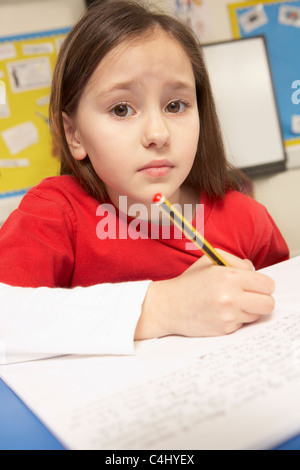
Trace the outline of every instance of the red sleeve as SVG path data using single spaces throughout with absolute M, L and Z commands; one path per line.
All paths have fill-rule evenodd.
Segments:
M 34 190 L 29 192 L 22 201 L 19 208 L 12 213 L 0 231 L 0 282 L 9 285 L 24 287 L 38 287 L 42 286 L 53 287 L 69 287 L 73 271 L 74 259 L 75 221 L 72 211 L 64 201 L 53 201 L 42 196 Z

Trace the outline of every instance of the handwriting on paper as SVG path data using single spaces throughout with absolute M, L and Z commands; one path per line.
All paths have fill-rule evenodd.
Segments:
M 106 449 L 163 448 L 164 442 L 172 442 L 179 436 L 192 431 L 206 424 L 218 424 L 218 420 L 231 412 L 243 409 L 250 403 L 267 396 L 273 392 L 296 380 L 300 380 L 300 328 L 299 315 L 288 313 L 285 324 L 273 322 L 271 330 L 267 329 L 255 337 L 250 337 L 231 348 L 226 348 L 198 357 L 188 366 L 151 381 L 134 385 L 114 395 L 104 397 L 76 410 L 69 418 L 69 431 L 77 443 L 93 449 Z M 82 429 L 89 429 L 88 441 L 83 444 Z

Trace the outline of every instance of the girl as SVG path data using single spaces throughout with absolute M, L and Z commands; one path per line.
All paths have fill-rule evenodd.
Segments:
M 56 295 L 63 296 L 65 304 L 73 306 L 65 311 L 51 312 L 51 301 L 46 307 L 40 322 L 27 311 L 23 321 L 32 330 L 30 341 L 22 339 L 23 349 L 34 343 L 36 349 L 51 352 L 71 353 L 82 330 L 81 352 L 123 352 L 128 352 L 133 340 L 173 334 L 202 336 L 231 333 L 245 323 L 250 323 L 273 311 L 273 280 L 252 270 L 288 259 L 288 249 L 280 233 L 265 209 L 251 198 L 244 195 L 240 175 L 226 160 L 208 77 L 199 44 L 189 29 L 178 20 L 135 3 L 121 0 L 105 0 L 92 6 L 69 34 L 61 49 L 54 72 L 50 108 L 50 123 L 55 147 L 61 160 L 61 175 L 45 180 L 27 193 L 18 209 L 9 219 L 0 232 L 0 281 L 7 286 L 45 288 L 47 302 Z M 172 226 L 167 237 L 163 235 L 164 221 L 153 218 L 152 197 L 160 191 L 172 202 L 182 208 L 189 206 L 194 225 L 204 211 L 203 223 L 207 240 L 222 252 L 231 268 L 214 266 L 197 251 L 190 249 Z M 74 307 L 80 297 L 79 293 L 89 300 L 84 313 Z M 5 321 L 14 322 L 6 315 L 0 328 L 0 337 L 7 328 Z M 21 346 L 19 341 L 3 336 L 3 342 Z M 76 288 L 67 292 L 48 288 Z M 9 333 L 17 329 L 10 322 Z M 60 324 L 58 335 L 56 319 Z

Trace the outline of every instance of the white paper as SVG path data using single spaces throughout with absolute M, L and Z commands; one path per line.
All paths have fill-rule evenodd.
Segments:
M 292 115 L 292 119 L 291 117 L 292 123 L 292 132 L 295 134 L 300 134 L 300 115 Z
M 8 104 L 9 103 L 3 104 L 0 103 L 0 119 L 2 119 L 6 118 L 10 116 L 10 110 Z
M 295 7 L 291 5 L 281 5 L 279 11 L 279 16 L 278 20 L 281 24 L 289 26 L 300 27 L 300 9 L 299 7 Z
M 37 107 L 38 106 L 44 106 L 49 104 L 50 99 L 50 95 L 49 94 L 44 96 L 43 96 L 36 100 Z
M 23 55 L 33 55 L 50 54 L 54 52 L 54 45 L 50 42 L 43 42 L 45 43 L 40 43 L 26 44 L 22 45 L 22 49 Z
M 232 335 L 216 338 L 195 338 L 169 337 L 154 341 L 137 343 L 136 357 L 109 357 L 80 357 L 72 356 L 0 367 L 1 376 L 48 426 L 67 447 L 77 449 L 252 449 L 271 448 L 300 430 L 300 280 L 300 258 L 296 258 L 263 271 L 273 276 L 277 285 L 275 312 L 270 318 L 242 329 Z
M 263 5 L 257 5 L 244 13 L 239 17 L 239 21 L 245 33 L 249 33 L 264 25 L 268 23 L 268 18 L 264 9 Z
M 213 30 L 210 12 L 209 9 L 209 0 L 194 1 L 194 2 L 187 0 L 168 0 L 168 4 L 170 8 L 172 13 L 174 13 L 182 20 L 190 26 L 201 39 L 202 41 L 211 39 L 213 36 Z
M 6 103 L 6 89 L 5 82 L 1 80 L 0 81 L 0 103 L 1 105 L 5 105 Z
M 5 358 L 5 347 L 4 343 L 0 340 L 0 364 L 3 363 L 3 362 Z
M 51 65 L 48 57 L 40 57 L 38 58 L 15 61 L 7 63 L 7 68 L 12 89 L 14 93 L 25 92 L 25 91 L 49 87 L 51 83 Z
M 0 61 L 2 61 L 15 58 L 17 55 L 17 53 L 14 44 L 11 42 L 6 42 L 8 43 L 0 44 Z
M 29 159 L 14 159 L 16 158 L 10 159 L 1 159 L 0 157 L 0 168 L 22 168 L 27 167 L 31 164 L 30 163 Z
M 5 118 L 9 117 L 10 113 L 10 111 L 8 105 L 6 93 L 6 89 L 5 82 L 1 80 L 0 81 L 0 118 Z
M 12 155 L 15 155 L 20 152 L 37 143 L 39 140 L 38 130 L 37 129 L 33 122 L 29 121 L 24 123 L 11 127 L 0 133 L 4 140 L 7 147 Z

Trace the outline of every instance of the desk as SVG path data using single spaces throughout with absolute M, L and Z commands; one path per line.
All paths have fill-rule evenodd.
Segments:
M 0 450 L 63 450 L 63 447 L 39 420 L 25 405 L 9 387 L 0 379 Z

